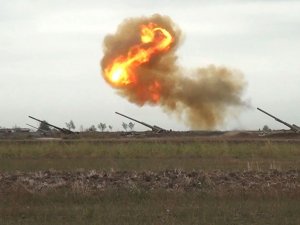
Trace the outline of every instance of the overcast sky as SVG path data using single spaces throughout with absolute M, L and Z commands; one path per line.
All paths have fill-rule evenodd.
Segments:
M 102 57 L 102 43 L 105 35 L 115 32 L 118 25 L 127 17 L 147 16 L 157 13 L 170 16 L 184 33 L 184 41 L 178 50 L 179 63 L 186 68 L 193 68 L 210 64 L 225 66 L 242 71 L 248 83 L 244 98 L 249 100 L 254 108 L 246 110 L 236 117 L 228 119 L 219 129 L 257 129 L 266 124 L 273 128 L 283 128 L 285 127 L 254 109 L 258 106 L 288 122 L 300 125 L 300 109 L 299 105 L 300 91 L 300 1 L 281 1 L 277 0 L 253 1 L 242 0 L 238 1 L 205 1 L 193 0 L 189 1 L 173 0 L 150 1 L 142 0 L 117 1 L 89 0 L 54 0 L 50 1 L 24 0 L 0 0 L 0 127 L 10 127 L 16 125 L 26 128 L 26 123 L 37 124 L 26 117 L 31 115 L 61 126 L 72 119 L 77 127 L 82 125 L 86 128 L 103 122 L 112 125 L 114 130 L 121 130 L 121 122 L 129 122 L 113 113 L 117 111 L 134 117 L 150 124 L 155 124 L 168 129 L 181 130 L 190 129 L 174 116 L 166 114 L 159 108 L 147 106 L 141 108 L 116 95 L 115 90 L 105 83 L 101 75 L 99 63 Z M 143 130 L 142 126 L 136 125 L 136 129 Z

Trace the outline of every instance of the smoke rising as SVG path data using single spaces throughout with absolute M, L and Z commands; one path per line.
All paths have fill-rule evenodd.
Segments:
M 156 14 L 150 17 L 131 18 L 125 20 L 119 26 L 115 34 L 111 34 L 106 36 L 103 43 L 104 53 L 101 63 L 103 77 L 110 85 L 116 89 L 118 94 L 126 98 L 131 102 L 141 106 L 147 104 L 158 105 L 162 107 L 166 112 L 175 114 L 190 127 L 195 129 L 200 128 L 211 129 L 224 123 L 227 117 L 232 114 L 233 109 L 242 108 L 247 105 L 242 98 L 246 83 L 241 72 L 224 67 L 219 67 L 212 65 L 202 68 L 196 68 L 192 74 L 177 64 L 176 48 L 180 45 L 182 34 L 179 28 L 172 21 L 169 17 Z M 133 69 L 138 78 L 136 82 L 121 87 L 117 87 L 111 84 L 104 75 L 105 68 L 117 57 L 121 55 L 127 55 L 130 48 L 140 43 L 140 26 L 152 22 L 167 30 L 175 38 L 168 51 L 158 53 L 153 56 L 150 61 L 144 63 Z

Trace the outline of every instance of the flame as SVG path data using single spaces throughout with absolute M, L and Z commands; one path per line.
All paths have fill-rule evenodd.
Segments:
M 121 88 L 128 85 L 138 85 L 139 79 L 135 70 L 142 64 L 150 61 L 151 57 L 155 54 L 168 51 L 174 39 L 170 33 L 165 29 L 161 27 L 154 23 L 151 22 L 145 25 L 141 25 L 140 30 L 140 43 L 133 46 L 128 49 L 127 55 L 121 55 L 117 57 L 113 60 L 111 64 L 108 64 L 104 70 L 104 74 L 106 79 L 112 86 L 116 87 Z M 160 97 L 159 93 L 161 89 L 160 85 L 156 80 L 152 84 L 148 85 L 147 89 L 150 94 L 152 101 L 157 102 Z

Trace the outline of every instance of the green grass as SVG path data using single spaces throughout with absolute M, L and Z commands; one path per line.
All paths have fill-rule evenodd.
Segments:
M 66 192 L 54 192 L 46 194 L 37 194 L 33 195 L 19 192 L 12 195 L 6 194 L 5 200 L 0 202 L 0 224 L 3 225 L 37 225 L 67 224 L 78 225 L 85 224 L 89 225 L 98 224 L 126 224 L 130 225 L 151 224 L 216 224 L 254 224 L 291 225 L 300 224 L 300 208 L 299 199 L 281 196 L 262 197 L 248 196 L 209 196 L 197 192 L 187 193 L 169 192 L 161 190 L 154 192 L 126 192 L 122 191 L 114 192 L 105 192 L 89 195 L 82 195 Z
M 21 170 L 30 171 L 46 169 L 71 170 L 80 168 L 89 169 L 141 170 L 158 170 L 178 168 L 187 170 L 198 169 L 227 169 L 231 170 L 250 169 L 266 169 L 270 168 L 285 169 L 300 169 L 300 144 L 294 143 L 252 142 L 239 143 L 221 142 L 213 143 L 215 142 L 197 142 L 179 143 L 165 142 L 161 143 L 155 142 L 112 142 L 108 143 L 81 141 L 53 142 L 15 142 L 0 142 L 0 170 L 7 171 Z

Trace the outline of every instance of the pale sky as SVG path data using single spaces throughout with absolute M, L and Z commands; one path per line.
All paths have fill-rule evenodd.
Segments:
M 30 115 L 61 126 L 72 119 L 77 127 L 82 125 L 86 128 L 103 122 L 113 126 L 113 130 L 122 130 L 121 122 L 130 122 L 114 114 L 118 111 L 153 125 L 155 124 L 167 129 L 180 130 L 189 130 L 182 121 L 178 121 L 175 116 L 166 114 L 158 107 L 145 106 L 141 108 L 120 97 L 102 78 L 99 63 L 102 57 L 102 43 L 105 36 L 116 31 L 118 25 L 127 17 L 149 16 L 156 13 L 169 16 L 181 29 L 184 34 L 184 40 L 177 52 L 181 66 L 190 69 L 211 64 L 225 66 L 242 71 L 248 83 L 244 98 L 250 101 L 253 108 L 246 110 L 234 118 L 229 118 L 226 123 L 218 128 L 223 130 L 234 129 L 257 129 L 266 124 L 273 128 L 286 128 L 274 120 L 257 111 L 255 107 L 260 107 L 286 121 L 300 125 L 300 109 L 299 105 L 300 93 L 300 1 L 276 0 L 254 1 L 198 1 L 165 0 L 159 1 L 133 0 L 126 1 L 80 0 L 71 1 L 63 0 L 42 1 L 32 0 L 0 0 L 0 127 L 22 126 L 26 128 L 26 123 L 37 124 L 26 116 Z M 136 130 L 145 130 L 143 126 L 136 124 Z

